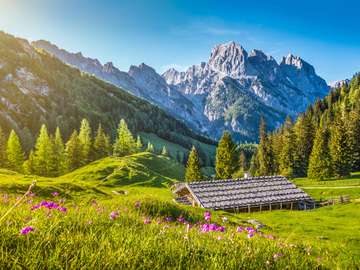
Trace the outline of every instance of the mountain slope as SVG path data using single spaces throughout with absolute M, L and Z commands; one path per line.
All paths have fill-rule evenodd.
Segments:
M 170 140 L 170 132 L 179 134 L 206 142 L 210 141 L 194 133 L 183 123 L 175 119 L 159 108 L 114 86 L 89 75 L 81 73 L 78 69 L 72 68 L 46 53 L 37 51 L 26 41 L 0 32 L 0 126 L 6 130 L 15 129 L 21 136 L 28 149 L 32 145 L 34 138 L 42 123 L 46 124 L 52 132 L 56 126 L 60 127 L 66 137 L 78 126 L 82 118 L 87 118 L 94 128 L 101 122 L 106 130 L 114 135 L 118 123 L 121 118 L 125 119 L 132 131 L 137 132 L 141 131 L 154 133 L 163 138 Z
M 318 98 L 325 96 L 329 90 L 326 82 L 317 75 L 313 67 L 301 58 L 289 55 L 279 63 L 259 50 L 254 50 L 249 53 L 242 47 L 234 42 L 218 45 L 212 51 L 208 62 L 192 66 L 186 72 L 179 72 L 174 69 L 170 69 L 160 76 L 150 67 L 144 64 L 137 66 L 131 66 L 128 72 L 123 72 L 114 67 L 112 63 L 101 65 L 98 60 L 83 57 L 80 53 L 75 54 L 67 52 L 44 40 L 31 43 L 36 47 L 44 49 L 64 62 L 121 87 L 133 94 L 149 101 L 168 111 L 175 117 L 184 121 L 193 128 L 206 134 L 215 139 L 219 138 L 225 129 L 232 131 L 238 140 L 248 140 L 253 141 L 257 139 L 259 121 L 262 116 L 267 120 L 270 129 L 274 129 L 282 123 L 287 115 L 294 116 L 303 111 Z

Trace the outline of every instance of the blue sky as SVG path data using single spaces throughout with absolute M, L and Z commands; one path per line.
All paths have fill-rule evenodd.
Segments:
M 111 61 L 121 69 L 127 71 L 130 65 L 144 62 L 161 72 L 170 67 L 181 69 L 208 59 L 211 49 L 217 44 L 234 40 L 248 50 L 258 48 L 278 59 L 290 52 L 303 58 L 315 66 L 317 73 L 329 82 L 350 77 L 360 69 L 360 21 L 359 16 L 360 4 L 355 1 L 289 0 L 240 1 L 152 0 L 104 0 L 100 1 L 84 0 L 0 0 L 0 30 L 32 40 L 45 39 L 73 52 L 81 51 L 84 55 L 98 59 L 103 62 Z

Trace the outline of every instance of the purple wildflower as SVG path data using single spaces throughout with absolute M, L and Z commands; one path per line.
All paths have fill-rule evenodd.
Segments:
M 240 226 L 238 227 L 237 228 L 237 232 L 243 232 L 244 230 L 244 228 Z
M 209 221 L 211 218 L 211 213 L 207 211 L 207 212 L 204 213 L 204 216 L 205 220 Z
M 177 219 L 179 221 L 177 222 L 184 223 L 185 223 L 185 218 L 181 216 Z
M 55 209 L 56 209 L 62 212 L 66 212 L 68 210 L 64 207 L 62 207 L 56 203 L 51 201 L 47 202 L 48 201 L 43 201 L 38 204 L 31 207 L 31 210 L 35 210 L 40 208 Z
M 220 240 L 222 240 L 222 236 L 219 235 L 217 239 Z
M 32 231 L 34 231 L 34 227 L 30 226 L 26 226 L 28 227 L 25 227 L 20 230 L 20 234 L 25 235 L 26 235 Z
M 150 218 L 148 217 L 147 216 L 144 220 L 144 224 L 150 224 L 151 222 Z
M 254 237 L 254 234 L 253 233 L 249 233 L 247 237 L 250 239 L 250 238 Z
M 165 220 L 167 222 L 172 222 L 173 220 L 173 218 L 171 217 L 166 217 Z
M 53 194 L 51 195 L 55 197 L 59 196 L 59 193 L 57 191 L 55 191 L 50 194 Z
M 141 204 L 141 202 L 140 201 L 136 201 L 134 207 L 136 208 L 140 208 Z
M 117 219 L 119 216 L 119 212 L 117 211 L 112 211 L 110 214 L 110 219 L 113 220 Z
M 216 229 L 216 231 L 220 232 L 224 232 L 225 231 L 225 227 L 223 226 L 218 226 Z
M 279 258 L 284 256 L 285 255 L 281 253 L 277 253 L 273 255 L 274 260 L 278 259 Z

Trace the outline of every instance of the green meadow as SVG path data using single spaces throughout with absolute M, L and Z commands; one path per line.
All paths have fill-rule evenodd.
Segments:
M 119 158 L 110 157 L 92 163 L 61 177 L 53 178 L 26 176 L 6 170 L 0 170 L 0 269 L 7 269 L 115 269 L 258 269 L 358 269 L 360 264 L 360 200 L 360 174 L 354 174 L 351 178 L 318 182 L 306 179 L 297 179 L 293 181 L 316 199 L 332 198 L 341 195 L 350 195 L 351 203 L 324 207 L 308 211 L 297 211 L 281 210 L 240 214 L 211 211 L 211 223 L 224 227 L 224 231 L 203 231 L 202 226 L 208 222 L 204 220 L 205 210 L 176 204 L 172 201 L 173 195 L 168 187 L 183 177 L 184 169 L 180 164 L 166 157 L 147 153 L 141 153 Z M 247 222 L 253 218 L 266 226 L 250 236 L 244 228 L 254 227 Z M 66 211 L 44 206 L 34 209 L 44 200 L 65 207 Z M 28 196 L 22 197 L 34 179 L 37 183 Z M 30 226 L 33 230 L 23 235 L 21 230 Z

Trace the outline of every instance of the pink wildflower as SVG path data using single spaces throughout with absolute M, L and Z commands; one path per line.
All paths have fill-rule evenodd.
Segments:
M 211 213 L 207 211 L 207 212 L 204 213 L 204 216 L 205 220 L 209 221 L 211 218 Z
M 60 194 L 56 191 L 55 191 L 51 193 L 53 197 L 54 196 L 55 197 L 59 195 Z
M 249 233 L 247 237 L 250 239 L 250 238 L 254 237 L 254 234 L 253 233 Z
M 148 217 L 147 216 L 144 220 L 144 224 L 150 224 L 151 222 L 150 218 Z
M 135 208 L 139 208 L 141 206 L 141 202 L 140 201 L 136 201 L 134 206 Z
M 119 216 L 119 212 L 117 211 L 112 211 L 110 214 L 110 219 L 113 220 L 117 219 Z
M 274 260 L 279 259 L 277 258 L 282 257 L 285 255 L 281 253 L 277 253 L 273 255 Z
M 240 226 L 238 227 L 237 228 L 237 232 L 243 232 L 244 230 L 244 228 Z

